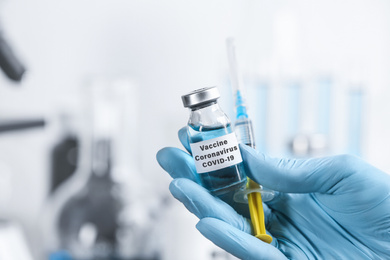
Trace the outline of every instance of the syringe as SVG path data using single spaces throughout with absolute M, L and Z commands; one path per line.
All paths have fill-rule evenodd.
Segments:
M 234 129 L 239 143 L 242 143 L 255 149 L 255 145 L 252 122 L 248 116 L 246 106 L 244 101 L 241 80 L 238 70 L 234 41 L 233 37 L 226 40 L 230 75 L 233 92 L 235 96 L 236 106 L 236 119 Z M 248 202 L 254 235 L 258 238 L 265 242 L 271 243 L 273 238 L 266 233 L 261 193 L 259 191 L 261 190 L 260 185 L 248 178 L 245 195 L 247 195 Z
M 226 42 L 227 46 L 227 50 L 231 83 L 235 100 L 236 112 L 235 131 L 239 142 L 255 148 L 255 144 L 254 139 L 252 123 L 248 116 L 245 101 L 243 96 L 242 81 L 240 75 L 238 72 L 238 68 L 236 56 L 234 38 L 227 38 Z

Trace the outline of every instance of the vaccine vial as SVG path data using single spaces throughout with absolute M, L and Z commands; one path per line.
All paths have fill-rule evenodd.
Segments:
M 220 107 L 216 100 L 220 97 L 219 90 L 215 87 L 209 87 L 196 90 L 186 95 L 182 96 L 183 105 L 191 110 L 190 117 L 188 123 L 188 134 L 192 155 L 194 159 L 196 168 L 203 186 L 217 196 L 245 187 L 247 179 L 245 173 L 241 155 L 235 133 L 232 130 L 230 120 Z

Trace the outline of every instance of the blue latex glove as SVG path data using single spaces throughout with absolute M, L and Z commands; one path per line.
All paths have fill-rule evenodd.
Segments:
M 315 159 L 300 160 L 271 158 L 249 147 L 240 145 L 242 155 L 248 176 L 254 180 L 273 190 L 279 191 L 275 199 L 264 205 L 267 232 L 274 238 L 272 244 L 265 243 L 251 235 L 251 225 L 239 208 L 235 209 L 220 199 L 213 196 L 199 184 L 192 158 L 189 154 L 176 148 L 164 148 L 158 152 L 157 159 L 160 164 L 174 179 L 170 186 L 170 192 L 200 219 L 196 227 L 202 234 L 221 248 L 242 259 L 390 259 L 390 176 L 361 160 L 355 157 L 345 155 Z M 188 151 L 189 148 L 185 128 L 179 131 L 179 138 Z
M 50 260 L 73 260 L 69 252 L 68 252 L 64 250 L 60 251 L 58 251 L 50 254 L 49 259 Z

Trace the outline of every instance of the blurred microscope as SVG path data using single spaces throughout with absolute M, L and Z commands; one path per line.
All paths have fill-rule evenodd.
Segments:
M 52 153 L 51 194 L 44 215 L 42 226 L 46 248 L 44 258 L 52 260 L 155 260 L 160 259 L 158 247 L 153 234 L 157 214 L 155 212 L 166 206 L 163 198 L 155 204 L 147 199 L 148 190 L 152 190 L 142 178 L 136 166 L 137 151 L 135 146 L 136 134 L 137 88 L 127 79 L 118 79 L 113 80 L 96 79 L 91 82 L 87 88 L 84 102 L 86 106 L 84 116 L 80 118 L 79 132 L 69 116 L 61 116 L 62 128 L 64 132 L 60 141 L 54 148 Z
M 20 83 L 26 71 L 25 67 L 19 59 L 10 45 L 4 31 L 0 28 L 0 68 L 6 77 L 11 81 L 15 83 Z M 31 128 L 40 127 L 44 126 L 44 119 L 6 119 L 2 118 L 0 121 L 0 133 L 26 129 Z

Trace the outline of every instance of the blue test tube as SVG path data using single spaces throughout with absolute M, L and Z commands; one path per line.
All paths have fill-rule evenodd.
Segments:
M 363 106 L 364 92 L 362 87 L 354 87 L 349 90 L 348 95 L 349 108 L 348 129 L 348 153 L 353 154 L 360 157 L 362 153 L 361 149 L 363 120 L 362 121 Z
M 318 130 L 317 128 L 318 133 L 323 134 L 327 136 L 329 136 L 330 122 L 330 111 L 331 95 L 331 91 L 332 81 L 330 77 L 323 77 L 319 79 L 318 86 L 318 116 L 317 120 L 318 124 Z
M 266 153 L 268 149 L 267 136 L 267 123 L 269 92 L 269 87 L 267 82 L 261 82 L 256 83 L 255 94 L 257 102 L 255 104 L 256 118 L 257 119 L 253 121 L 254 125 L 256 140 L 256 145 L 259 150 Z
M 291 143 L 293 139 L 299 132 L 301 116 L 302 89 L 300 82 L 296 81 L 290 81 L 287 86 L 286 93 L 286 110 L 285 114 L 286 122 L 286 134 L 287 140 L 286 146 L 286 155 L 294 155 L 291 149 Z

